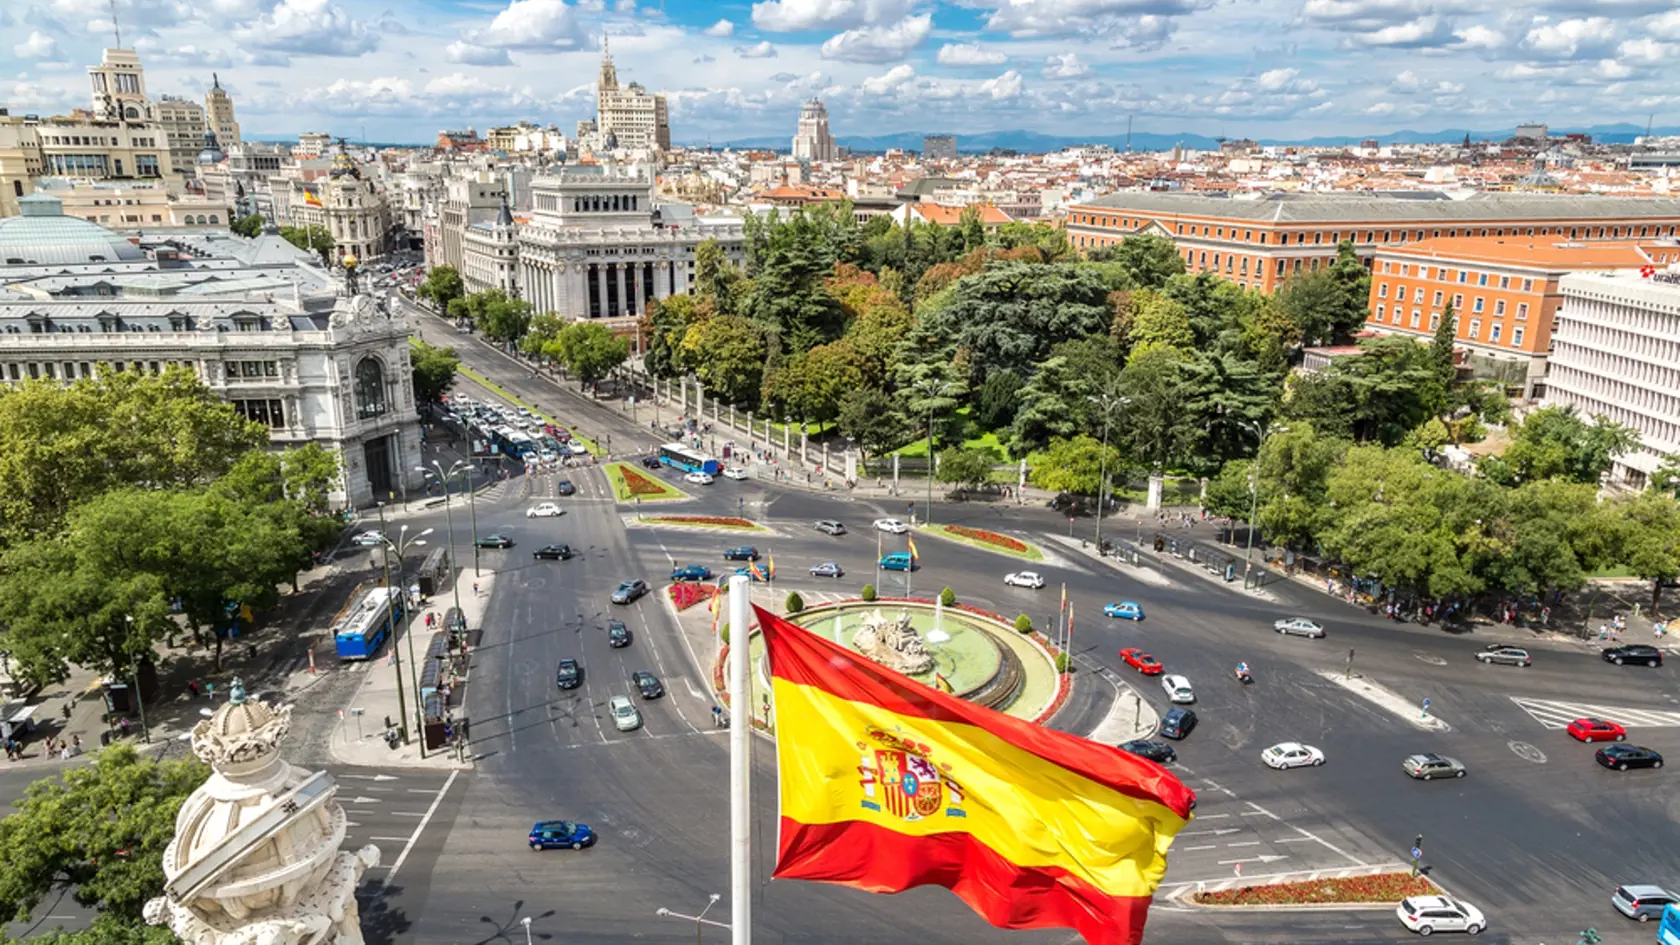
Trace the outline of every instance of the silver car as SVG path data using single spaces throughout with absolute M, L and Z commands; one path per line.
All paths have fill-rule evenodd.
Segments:
M 1408 756 L 1402 763 L 1403 770 L 1412 778 L 1426 781 L 1441 778 L 1463 778 L 1467 772 L 1465 766 L 1456 759 L 1432 753 L 1425 753 Z
M 1662 887 L 1653 885 L 1631 884 L 1618 887 L 1612 897 L 1612 906 L 1625 915 L 1643 922 L 1662 917 L 1666 905 L 1680 905 L 1680 896 Z
M 609 713 L 617 730 L 621 732 L 633 731 L 641 726 L 642 720 L 639 712 L 629 698 L 624 696 L 613 696 L 609 702 Z
M 1274 624 L 1274 629 L 1281 634 L 1288 635 L 1299 635 L 1310 638 L 1322 638 L 1327 634 L 1322 624 L 1305 617 L 1291 617 L 1278 620 Z
M 1532 657 L 1526 650 L 1519 647 L 1497 644 L 1493 644 L 1475 654 L 1477 660 L 1486 664 L 1496 663 L 1524 667 L 1532 665 Z

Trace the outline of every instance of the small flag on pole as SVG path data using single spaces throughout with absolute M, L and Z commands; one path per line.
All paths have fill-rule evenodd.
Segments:
M 919 557 L 913 536 L 907 536 L 908 540 L 908 548 L 912 561 L 915 562 Z
M 935 677 L 936 687 L 941 691 L 950 694 L 954 694 L 954 688 L 947 678 L 941 673 L 936 672 Z

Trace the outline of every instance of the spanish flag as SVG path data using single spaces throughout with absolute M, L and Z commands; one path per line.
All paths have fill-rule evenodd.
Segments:
M 755 607 L 770 661 L 776 726 L 781 818 L 776 878 L 823 881 L 889 894 L 928 884 L 947 887 L 993 926 L 1005 928 L 1071 928 L 1092 945 L 1136 945 L 1142 936 L 1150 900 L 1165 871 L 1167 849 L 1190 815 L 1193 793 L 1161 766 L 1119 750 L 982 708 L 909 679 Z
M 312 191 L 305 190 L 303 193 L 303 200 L 308 205 L 316 207 L 323 207 L 324 205 L 320 198 Z
M 773 552 L 767 554 L 767 566 L 766 571 L 768 579 L 773 580 L 775 575 L 775 570 Z
M 913 563 L 917 560 L 918 554 L 914 540 L 913 535 L 907 535 L 908 549 L 910 555 Z
M 766 572 L 756 561 L 749 561 L 749 572 L 755 581 L 763 582 L 768 580 Z

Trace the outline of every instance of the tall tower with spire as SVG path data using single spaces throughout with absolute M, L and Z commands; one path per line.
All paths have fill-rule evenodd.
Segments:
M 607 38 L 603 33 L 602 54 L 597 90 L 598 114 L 595 131 L 599 146 L 610 150 L 655 151 L 668 149 L 670 145 L 669 121 L 665 96 L 661 94 L 650 94 L 640 83 L 632 82 L 625 86 L 620 86 Z
M 224 147 L 242 144 L 239 126 L 234 114 L 233 104 L 229 95 L 219 84 L 219 76 L 213 72 L 213 88 L 207 93 L 205 104 L 207 129 L 213 132 Z

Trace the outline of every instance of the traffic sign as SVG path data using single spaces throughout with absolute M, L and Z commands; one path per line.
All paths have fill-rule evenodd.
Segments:
M 1421 858 L 1421 849 L 1417 847 L 1413 847 L 1411 851 L 1411 855 L 1413 859 L 1417 859 Z

